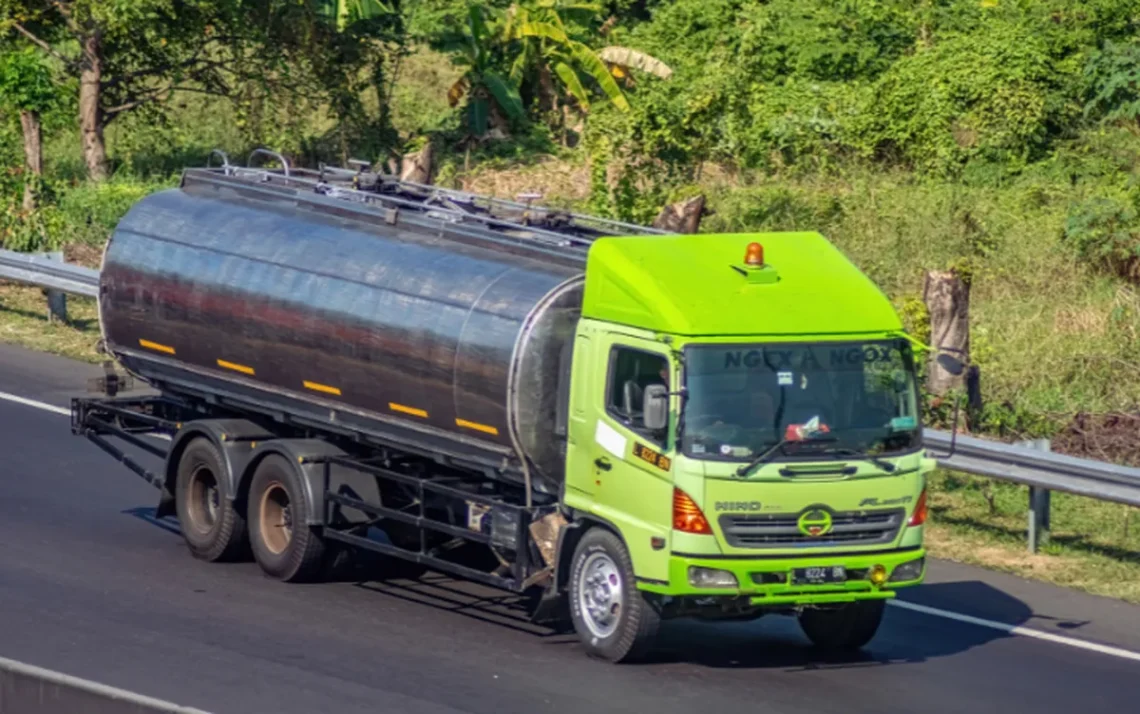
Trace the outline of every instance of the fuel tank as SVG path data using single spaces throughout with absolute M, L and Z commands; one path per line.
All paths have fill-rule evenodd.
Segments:
M 573 337 L 581 306 L 584 262 L 577 257 L 553 259 L 531 251 L 498 246 L 485 235 L 410 211 L 365 210 L 335 199 L 216 181 L 184 181 L 181 186 L 140 199 L 120 222 L 106 247 L 100 279 L 99 312 L 104 346 L 132 374 L 163 391 L 300 425 L 333 430 L 476 467 L 495 477 L 522 482 L 525 473 L 536 491 L 557 494 L 563 477 L 564 412 Z

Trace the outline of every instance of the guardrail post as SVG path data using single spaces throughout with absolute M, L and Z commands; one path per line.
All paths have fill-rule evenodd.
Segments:
M 1047 489 L 1035 486 L 1029 486 L 1028 537 L 1028 549 L 1030 553 L 1037 553 L 1040 545 L 1048 541 L 1048 536 L 1050 528 L 1050 514 L 1051 492 Z M 1047 439 L 1036 439 L 1020 444 L 1031 448 L 1044 451 L 1051 451 L 1051 442 Z
M 61 291 L 48 288 L 45 288 L 44 291 L 47 297 L 48 305 L 48 317 L 49 323 L 54 323 L 57 319 L 64 323 L 68 323 L 67 308 L 67 294 Z M 66 262 L 62 251 L 53 251 L 38 254 L 47 259 L 59 262 Z

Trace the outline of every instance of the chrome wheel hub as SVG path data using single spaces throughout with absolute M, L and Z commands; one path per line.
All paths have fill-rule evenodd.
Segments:
M 578 604 L 586 625 L 592 634 L 600 638 L 606 638 L 614 633 L 620 620 L 623 603 L 622 581 L 617 566 L 609 556 L 598 552 L 589 556 L 580 573 L 578 584 Z

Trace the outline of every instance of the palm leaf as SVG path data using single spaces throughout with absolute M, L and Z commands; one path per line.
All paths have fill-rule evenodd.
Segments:
M 478 136 L 483 136 L 487 130 L 489 119 L 489 102 L 484 98 L 478 98 L 469 106 L 470 116 L 470 127 L 473 135 Z
M 342 31 L 349 25 L 358 21 L 367 20 L 394 14 L 395 10 L 382 0 L 325 0 L 319 3 L 317 10 L 319 14 L 335 24 L 338 31 Z
M 523 76 L 530 60 L 531 48 L 529 44 L 525 45 L 512 64 L 508 77 L 510 82 L 517 86 L 522 82 Z
M 589 100 L 587 92 L 576 72 L 570 66 L 563 62 L 558 62 L 554 67 L 554 71 L 562 81 L 568 91 L 579 103 L 587 112 L 589 108 Z
M 602 13 L 603 9 L 600 5 L 585 3 L 572 3 L 568 4 L 560 4 L 556 9 L 556 13 L 561 18 L 576 19 L 584 24 L 588 24 L 592 20 L 596 18 Z
M 452 107 L 456 107 L 459 101 L 467 91 L 469 87 L 468 78 L 465 76 L 457 80 L 449 89 L 447 94 L 449 105 Z
M 526 37 L 537 37 L 549 39 L 560 44 L 566 44 L 570 42 L 569 38 L 565 32 L 560 28 L 550 23 L 533 21 L 521 22 L 514 26 L 512 36 L 519 39 Z
M 612 46 L 601 49 L 598 53 L 599 57 L 606 62 L 626 68 L 633 68 L 653 74 L 663 79 L 669 79 L 673 71 L 670 67 L 660 60 L 650 55 L 631 48 Z
M 520 121 L 525 119 L 525 109 L 518 91 L 500 76 L 494 73 L 486 73 L 483 77 L 484 83 L 499 105 L 509 117 Z
M 470 42 L 474 55 L 476 64 L 480 66 L 483 64 L 485 53 L 483 41 L 488 35 L 485 21 L 483 15 L 483 7 L 474 4 L 469 7 L 469 16 L 468 20 L 471 33 L 470 38 Z
M 605 64 L 591 49 L 581 43 L 571 42 L 572 57 L 579 66 L 596 81 L 606 95 L 620 111 L 626 111 L 630 109 L 629 103 Z

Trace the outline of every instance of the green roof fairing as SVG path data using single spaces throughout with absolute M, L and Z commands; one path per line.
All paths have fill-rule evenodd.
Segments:
M 814 232 L 615 237 L 598 239 L 591 247 L 587 262 L 583 316 L 677 335 L 761 335 L 868 333 L 903 329 L 896 311 L 881 290 L 822 235 Z M 765 264 L 779 273 L 775 283 L 751 282 L 732 266 L 742 267 L 747 246 L 754 241 L 763 245 Z

